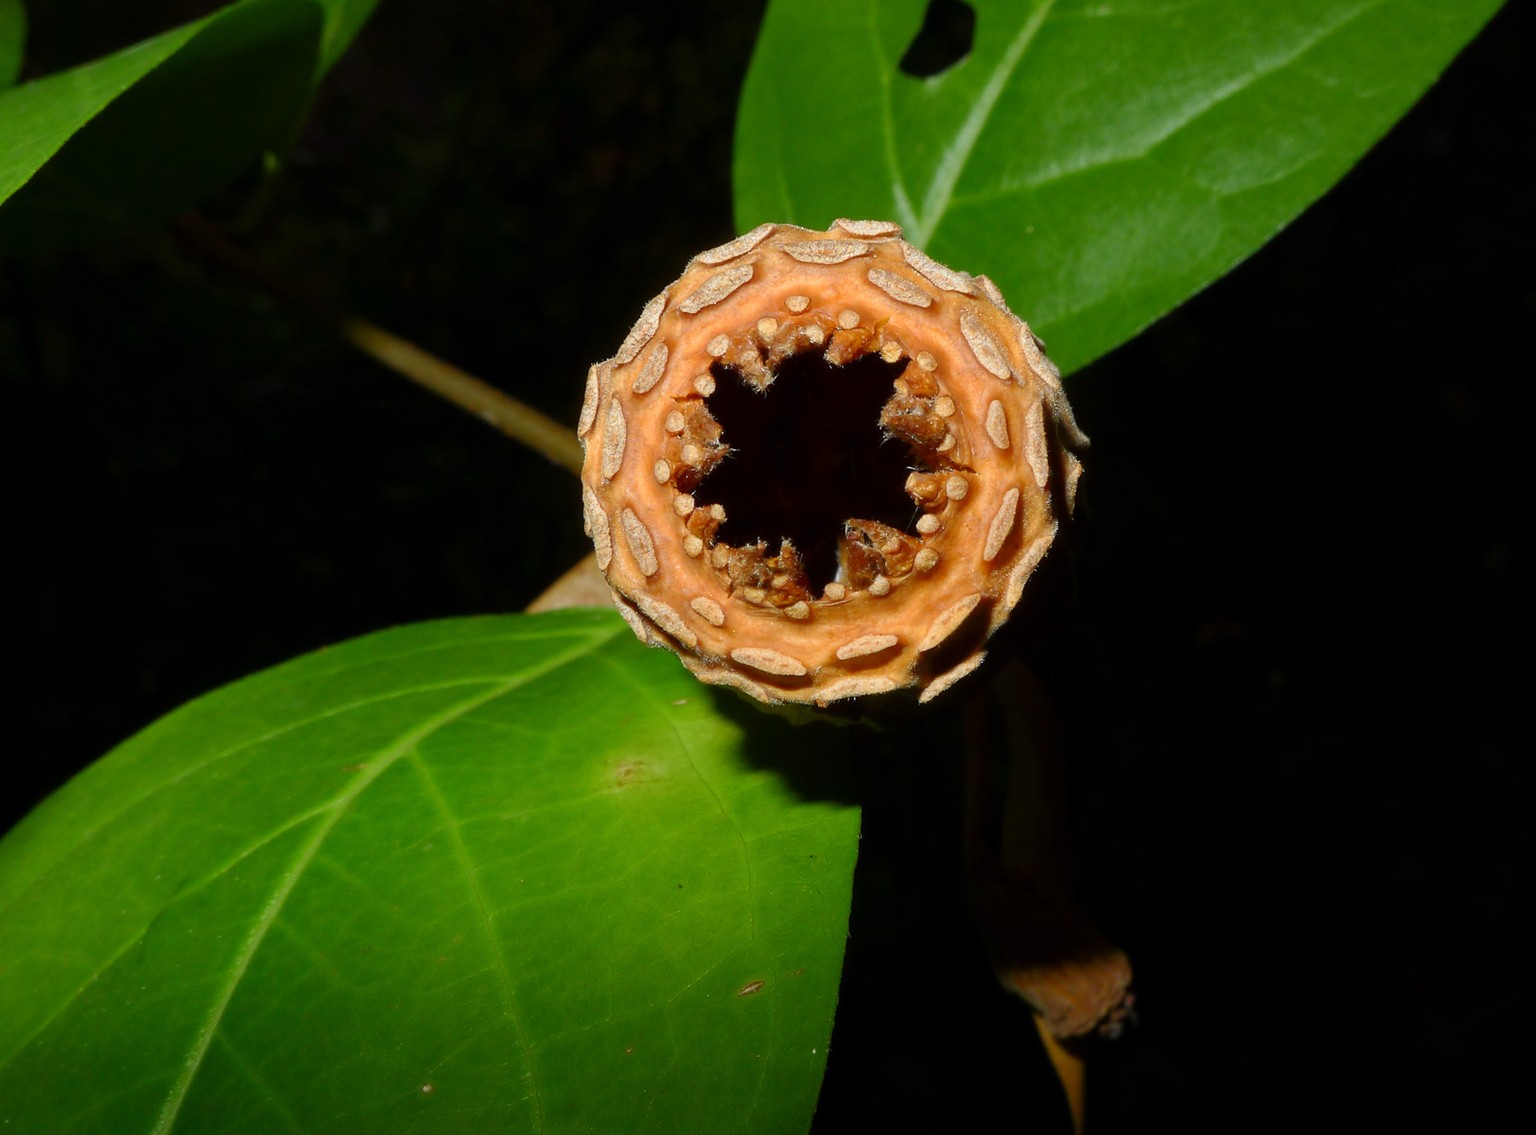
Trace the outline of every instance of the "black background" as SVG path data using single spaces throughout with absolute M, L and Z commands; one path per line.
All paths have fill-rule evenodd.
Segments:
M 1092 437 L 1075 602 L 1040 669 L 1064 720 L 1074 770 L 1084 898 L 1137 962 L 1142 1025 L 1095 1062 L 1094 1130 L 1464 1129 L 1522 1104 L 1532 1050 L 1528 864 L 1536 790 L 1528 710 L 1531 365 L 1535 33 L 1530 5 L 1512 5 L 1338 188 L 1232 275 L 1069 383 L 1080 421 Z M 538 458 L 354 355 L 287 311 L 168 248 L 0 264 L 0 360 L 6 408 L 6 780 L 0 822 L 8 823 L 109 746 L 193 695 L 325 643 L 418 618 L 518 609 L 584 549 L 573 483 Z M 647 6 L 643 17 L 573 0 L 558 4 L 384 4 L 327 84 L 277 199 L 247 239 L 288 273 L 566 420 L 574 420 L 587 361 L 610 354 L 640 306 L 696 251 L 730 236 L 729 130 L 760 9 L 694 2 Z M 953 753 L 904 749 L 845 770 L 867 810 L 844 995 L 817 1131 L 985 1127 L 995 1105 L 1011 1129 L 1059 1125 L 1022 1008 L 993 990 L 958 892 Z M 32 75 L 86 60 L 207 6 L 32 5 Z M 234 192 L 208 210 L 226 220 L 244 200 Z

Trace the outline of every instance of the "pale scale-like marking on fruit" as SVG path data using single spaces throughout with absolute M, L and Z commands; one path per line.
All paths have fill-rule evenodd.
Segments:
M 872 245 L 860 240 L 818 239 L 785 244 L 781 246 L 781 250 L 800 263 L 823 265 L 835 265 L 857 257 L 869 255 L 874 251 Z
M 913 560 L 913 567 L 917 571 L 926 573 L 934 568 L 939 562 L 939 554 L 931 548 L 923 548 L 916 553 Z
M 1037 486 L 1043 488 L 1049 479 L 1050 467 L 1050 454 L 1043 417 L 1043 405 L 1038 401 L 1031 404 L 1026 414 L 1025 429 L 1024 457 L 1030 468 Z
M 916 529 L 919 534 L 926 536 L 931 535 L 938 531 L 942 523 L 938 517 L 930 513 L 919 518 L 916 524 Z
M 778 703 L 781 699 L 772 694 L 762 685 L 747 678 L 736 671 L 724 666 L 705 666 L 696 664 L 690 667 L 697 678 L 708 684 L 736 689 L 763 703 Z
M 975 592 L 958 600 L 945 609 L 932 623 L 917 649 L 919 653 L 925 653 L 937 647 L 956 630 L 975 609 L 985 596 L 980 592 Z
M 696 508 L 696 499 L 690 494 L 680 494 L 673 498 L 672 506 L 675 513 L 679 518 L 688 518 Z
M 945 437 L 936 448 L 936 452 L 945 453 L 952 449 L 956 443 L 956 439 L 952 433 L 946 433 Z
M 669 346 L 663 342 L 657 344 L 652 350 L 632 384 L 632 392 L 637 395 L 643 395 L 653 388 L 664 374 L 669 356 Z
M 668 433 L 676 435 L 682 433 L 686 424 L 683 414 L 678 410 L 671 410 L 664 421 L 664 428 Z
M 718 358 L 723 356 L 728 350 L 730 345 L 730 340 L 728 336 L 722 333 L 715 336 L 706 344 L 706 351 L 710 356 Z
M 830 601 L 837 602 L 841 601 L 846 598 L 847 591 L 845 585 L 836 581 L 825 584 L 823 591 L 824 598 Z
M 997 556 L 1016 524 L 1021 490 L 1016 486 L 1010 488 L 1004 495 L 998 508 L 991 521 L 983 551 L 983 560 L 990 563 Z
M 694 256 L 694 262 L 708 266 L 723 263 L 752 251 L 775 231 L 776 227 L 773 223 L 764 223 L 739 237 Z
M 1083 465 L 1074 454 L 1067 452 L 1065 456 L 1064 493 L 1066 511 L 1069 516 L 1075 511 L 1075 503 L 1079 481 L 1083 471 Z
M 695 391 L 703 397 L 709 397 L 715 392 L 716 386 L 714 378 L 705 372 L 695 376 L 692 384 Z
M 855 236 L 874 238 L 889 237 L 900 237 L 902 228 L 894 222 L 878 220 L 866 220 L 839 218 L 834 222 L 835 226 Z
M 753 264 L 749 263 L 724 269 L 711 275 L 678 304 L 678 309 L 686 314 L 695 314 L 726 299 L 752 279 L 755 269 Z
M 770 317 L 764 317 L 757 321 L 756 328 L 758 335 L 765 340 L 771 339 L 777 333 L 779 326 L 777 319 Z
M 612 361 L 616 365 L 625 365 L 634 359 L 642 348 L 654 335 L 659 325 L 661 315 L 667 301 L 668 293 L 664 290 L 645 305 L 640 316 L 626 337 Z
M 804 312 L 808 307 L 810 303 L 810 298 L 802 294 L 797 294 L 786 297 L 785 304 L 786 309 L 792 313 L 799 314 Z
M 930 373 L 937 369 L 937 359 L 929 352 L 925 350 L 919 352 L 914 358 L 920 370 Z
M 1027 322 L 1021 321 L 1019 337 L 1021 349 L 1028 366 L 1044 383 L 1058 391 L 1062 390 L 1059 367 L 1044 354 L 1044 343 L 1034 335 Z
M 804 620 L 809 618 L 811 612 L 808 604 L 804 600 L 798 601 L 783 609 L 783 613 L 788 617 L 795 620 Z
M 1005 313 L 1012 314 L 1011 310 L 1008 306 L 1005 299 L 997 285 L 986 274 L 979 274 L 973 277 L 976 284 L 980 286 L 986 297 Z
M 1004 597 L 1004 612 L 1011 612 L 1021 599 L 1023 590 L 1028 580 L 1048 550 L 1057 532 L 1057 522 L 1052 521 L 1050 525 L 1036 537 L 1024 551 L 1011 571 L 1007 584 Z
M 934 413 L 941 418 L 953 417 L 957 410 L 957 406 L 953 398 L 947 395 L 941 395 L 934 399 L 933 407 Z
M 744 600 L 755 605 L 761 605 L 765 603 L 767 596 L 766 590 L 762 588 L 752 587 L 747 587 L 742 589 L 741 596 Z
M 987 657 L 984 651 L 969 658 L 942 674 L 932 679 L 919 696 L 919 704 L 925 704 L 943 693 L 978 668 Z
M 611 479 L 619 470 L 622 464 L 626 446 L 627 427 L 623 409 L 618 398 L 610 398 L 604 431 L 600 470 L 605 481 Z
M 909 265 L 932 284 L 940 289 L 974 296 L 978 291 L 969 277 L 935 261 L 920 250 L 903 241 L 900 245 L 903 257 Z
M 577 428 L 578 437 L 585 438 L 590 431 L 595 421 L 599 402 L 599 364 L 594 364 L 589 370 Z
M 636 609 L 616 591 L 612 596 L 614 604 L 626 623 L 639 641 L 648 646 L 657 645 L 657 639 Z
M 818 324 L 814 324 L 803 328 L 801 333 L 805 340 L 812 345 L 819 346 L 825 342 L 825 332 Z
M 1064 434 L 1067 446 L 1076 447 L 1086 447 L 1089 443 L 1089 439 L 1076 422 L 1074 414 L 1063 390 L 1059 388 L 1049 393 L 1049 402 L 1054 419 Z
M 666 633 L 691 648 L 696 648 L 698 644 L 697 635 L 685 622 L 679 613 L 672 607 L 652 597 L 642 594 L 636 594 L 634 601 L 641 611 Z
M 704 549 L 704 545 L 701 538 L 693 534 L 689 534 L 684 538 L 683 545 L 683 549 L 686 555 L 691 558 L 698 558 L 702 553 Z
M 871 596 L 882 597 L 888 594 L 891 588 L 891 582 L 885 575 L 877 574 L 871 581 L 868 587 L 868 591 Z
M 606 570 L 611 561 L 612 549 L 610 526 L 608 518 L 594 492 L 583 482 L 583 506 L 585 526 L 586 530 L 593 540 L 596 560 L 599 570 Z
M 766 648 L 754 647 L 737 647 L 730 652 L 730 656 L 734 661 L 769 674 L 788 677 L 804 676 L 808 671 L 802 662 L 786 654 Z
M 934 297 L 919 286 L 903 276 L 884 268 L 874 267 L 867 272 L 869 281 L 896 301 L 921 308 L 929 308 L 934 301 Z
M 621 525 L 637 566 L 644 576 L 653 576 L 660 569 L 650 531 L 630 507 L 625 507 L 622 512 L 620 518 Z
M 841 645 L 835 652 L 838 659 L 846 661 L 879 653 L 890 649 L 899 643 L 899 637 L 893 634 L 866 634 Z
M 690 607 L 710 624 L 716 627 L 722 626 L 725 620 L 725 613 L 719 604 L 710 598 L 701 595 L 693 597 L 690 601 Z
M 672 471 L 670 464 L 664 459 L 658 459 L 653 466 L 653 475 L 656 481 L 660 484 L 665 484 L 671 479 Z
M 963 475 L 957 473 L 949 475 L 945 482 L 945 494 L 951 501 L 959 501 L 965 498 L 969 490 L 969 483 Z
M 893 364 L 900 360 L 904 352 L 900 342 L 892 340 L 883 344 L 879 352 L 879 356 L 884 362 Z
M 837 324 L 840 329 L 846 330 L 850 330 L 857 327 L 860 321 L 860 315 L 856 310 L 850 309 L 845 309 L 840 311 L 837 317 Z
M 845 678 L 831 683 L 816 692 L 815 699 L 818 704 L 825 704 L 835 701 L 864 696 L 871 696 L 889 692 L 897 688 L 894 679 L 883 676 L 861 676 Z
M 959 323 L 962 335 L 979 363 L 997 378 L 1006 379 L 1010 376 L 1011 367 L 1004 349 L 974 309 L 967 307 L 961 311 Z
M 985 422 L 985 428 L 989 437 L 997 448 L 1001 450 L 1008 449 L 1010 440 L 1008 431 L 1006 411 L 1000 400 L 992 400 L 989 405 Z

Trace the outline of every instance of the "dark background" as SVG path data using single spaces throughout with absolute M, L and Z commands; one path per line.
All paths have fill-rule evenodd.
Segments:
M 1069 383 L 1079 418 L 1091 437 L 1076 601 L 1040 670 L 1061 711 L 1074 768 L 1084 898 L 1137 962 L 1142 1025 L 1095 1059 L 1094 1130 L 1431 1130 L 1486 1127 L 1505 1106 L 1521 1115 L 1533 1046 L 1529 875 L 1536 788 L 1528 712 L 1532 366 L 1524 357 L 1536 319 L 1531 5 L 1503 12 L 1416 109 L 1336 190 L 1229 277 Z M 6 403 L 6 773 L 0 827 L 132 731 L 200 692 L 325 643 L 420 618 L 518 609 L 584 550 L 573 482 L 485 427 L 361 359 L 279 306 L 168 247 L 0 264 L 0 371 Z M 566 420 L 574 420 L 587 362 L 611 353 L 641 305 L 697 250 L 729 237 L 731 120 L 760 8 L 679 2 L 624 16 L 582 1 L 427 5 L 386 1 L 325 86 L 288 175 L 246 240 L 288 273 Z M 981 1128 L 994 1104 L 1015 1113 L 1000 1127 L 1048 1129 L 1058 1119 L 1022 1007 L 994 992 L 957 888 L 953 753 L 867 755 L 845 773 L 867 805 L 848 966 L 818 1131 Z M 32 6 L 32 75 L 70 66 L 211 7 L 209 4 Z M 208 208 L 222 222 L 242 209 L 247 186 Z

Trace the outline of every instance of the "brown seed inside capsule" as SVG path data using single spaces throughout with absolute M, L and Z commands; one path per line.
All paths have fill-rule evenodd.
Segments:
M 707 402 L 730 453 L 695 490 L 696 498 L 724 504 L 728 518 L 716 538 L 738 549 L 769 549 L 791 547 L 799 565 L 765 562 L 766 575 L 790 576 L 797 590 L 817 594 L 847 566 L 848 521 L 870 521 L 910 534 L 919 512 L 902 487 L 916 460 L 911 447 L 882 428 L 882 413 L 908 360 L 885 361 L 877 352 L 863 353 L 843 365 L 833 365 L 817 350 L 794 353 L 767 369 L 768 382 L 752 382 L 734 365 L 715 363 L 716 392 Z

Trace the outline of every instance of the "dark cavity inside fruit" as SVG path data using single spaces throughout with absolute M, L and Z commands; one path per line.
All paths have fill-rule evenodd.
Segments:
M 760 394 L 731 366 L 718 362 L 711 367 L 717 388 L 708 400 L 710 413 L 720 425 L 730 454 L 706 477 L 697 494 L 704 501 L 723 505 L 728 516 L 716 539 L 736 547 L 765 543 L 768 556 L 777 556 L 781 540 L 788 540 L 802 557 L 808 587 L 815 593 L 836 577 L 845 522 L 851 519 L 874 520 L 910 534 L 920 513 L 903 489 L 909 470 L 927 468 L 902 440 L 890 437 L 880 426 L 881 411 L 909 360 L 904 357 L 890 363 L 869 352 L 840 367 L 829 364 L 820 352 L 807 351 L 789 356 L 774 369 L 772 383 Z

